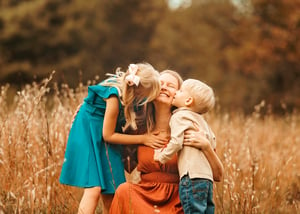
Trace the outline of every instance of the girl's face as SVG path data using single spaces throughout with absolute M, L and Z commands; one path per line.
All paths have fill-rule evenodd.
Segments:
M 161 90 L 159 95 L 156 99 L 157 102 L 160 102 L 165 103 L 171 105 L 176 92 L 179 88 L 179 84 L 177 78 L 172 75 L 168 73 L 165 73 L 160 75 Z

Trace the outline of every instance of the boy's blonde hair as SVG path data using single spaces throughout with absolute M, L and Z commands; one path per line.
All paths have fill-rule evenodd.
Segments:
M 113 77 L 106 80 L 100 84 L 107 86 L 113 86 L 117 88 L 119 92 L 121 99 L 122 104 L 124 107 L 124 114 L 126 122 L 125 126 L 123 128 L 125 131 L 130 125 L 133 130 L 137 129 L 136 122 L 136 115 L 135 111 L 138 106 L 145 106 L 145 104 L 152 101 L 159 95 L 160 91 L 159 72 L 153 68 L 153 66 L 148 63 L 140 63 L 136 64 L 131 64 L 125 73 L 118 68 L 115 75 L 107 74 Z M 135 84 L 134 81 L 128 81 L 133 79 L 131 78 L 136 78 L 139 80 Z M 136 69 L 134 73 L 131 73 L 131 65 Z M 148 114 L 146 120 L 150 120 Z
M 198 80 L 192 79 L 188 79 L 183 82 L 182 87 L 184 87 L 188 90 L 190 95 L 194 98 L 194 102 L 193 109 L 198 113 L 203 114 L 209 111 L 214 107 L 215 103 L 215 99 L 213 89 L 206 84 Z

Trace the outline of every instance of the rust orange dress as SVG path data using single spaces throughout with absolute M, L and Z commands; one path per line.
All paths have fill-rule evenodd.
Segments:
M 169 214 L 183 214 L 183 210 L 179 198 L 179 177 L 177 165 L 177 156 L 175 156 L 170 161 L 165 164 L 162 164 L 153 160 L 154 151 L 152 148 L 144 146 L 138 146 L 138 169 L 141 173 L 141 181 L 137 184 L 127 182 L 122 184 L 117 188 L 110 210 L 110 214 L 127 214 L 131 213 L 138 214 L 152 213 Z

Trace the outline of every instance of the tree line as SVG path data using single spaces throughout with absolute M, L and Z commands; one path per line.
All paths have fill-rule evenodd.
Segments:
M 159 70 L 170 69 L 176 70 L 185 78 L 198 78 L 214 87 L 220 108 L 230 110 L 241 110 L 245 112 L 252 112 L 255 105 L 264 100 L 266 104 L 271 106 L 274 112 L 291 111 L 300 107 L 300 93 L 300 13 L 300 2 L 292 0 L 244 0 L 234 3 L 229 0 L 215 0 L 205 1 L 195 0 L 187 7 L 180 7 L 174 10 L 169 8 L 167 1 L 157 0 L 150 1 L 130 0 L 91 0 L 87 1 L 79 0 L 0 0 L 0 82 L 20 85 L 47 77 L 55 69 L 55 81 L 76 87 L 80 81 L 84 83 L 96 77 L 105 78 L 105 73 L 112 73 L 118 67 L 125 69 L 129 63 L 145 61 L 150 63 Z

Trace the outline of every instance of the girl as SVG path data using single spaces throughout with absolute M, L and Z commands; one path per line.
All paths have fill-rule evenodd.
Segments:
M 165 139 L 148 133 L 143 135 L 130 135 L 120 134 L 121 131 L 130 127 L 136 130 L 135 113 L 135 109 L 140 107 L 153 100 L 157 97 L 160 91 L 159 74 L 150 64 L 144 63 L 130 64 L 126 74 L 117 70 L 116 74 L 99 84 L 88 87 L 88 94 L 75 117 L 71 127 L 66 148 L 64 161 L 60 177 L 60 183 L 85 188 L 79 207 L 78 213 L 94 213 L 101 194 L 109 194 L 102 196 L 104 201 L 104 209 L 108 209 L 115 190 L 121 183 L 125 182 L 124 169 L 121 159 L 121 148 L 119 144 L 142 144 L 147 141 L 146 145 L 155 148 L 161 147 L 164 143 Z

